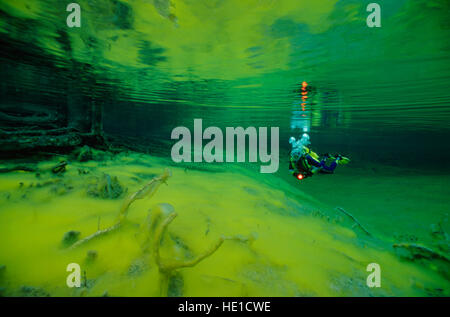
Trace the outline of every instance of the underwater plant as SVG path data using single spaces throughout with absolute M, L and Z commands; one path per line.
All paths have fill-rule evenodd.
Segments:
M 120 183 L 116 176 L 112 177 L 108 174 L 104 174 L 102 178 L 96 178 L 95 183 L 93 183 L 88 186 L 87 193 L 89 196 L 96 197 L 100 197 L 106 199 L 116 199 L 122 196 L 122 194 L 126 191 Z

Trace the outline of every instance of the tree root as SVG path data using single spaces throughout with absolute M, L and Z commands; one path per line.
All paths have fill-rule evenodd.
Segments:
M 232 240 L 242 242 L 248 242 L 252 239 L 241 236 L 232 236 L 230 237 L 222 236 L 205 251 L 193 259 L 181 261 L 162 259 L 160 253 L 160 248 L 162 243 L 162 239 L 168 227 L 177 216 L 177 214 L 172 206 L 168 204 L 160 204 L 150 210 L 149 211 L 149 215 L 142 228 L 145 236 L 143 245 L 143 252 L 145 253 L 150 252 L 153 256 L 160 274 L 160 288 L 161 296 L 167 296 L 168 292 L 169 279 L 177 272 L 174 271 L 184 268 L 193 267 L 216 252 L 226 240 Z
M 154 247 L 155 253 L 155 260 L 161 273 L 169 273 L 175 270 L 188 267 L 192 267 L 211 255 L 221 246 L 226 239 L 225 237 L 220 237 L 216 243 L 215 243 L 201 254 L 195 258 L 190 260 L 175 262 L 177 261 L 170 261 L 166 260 L 164 261 L 161 259 L 160 252 L 161 239 L 167 228 L 170 223 L 176 218 L 177 214 L 174 212 L 169 215 L 162 223 L 155 233 Z

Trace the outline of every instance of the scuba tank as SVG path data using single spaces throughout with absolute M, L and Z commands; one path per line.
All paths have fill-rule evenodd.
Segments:
M 293 176 L 300 180 L 312 176 L 311 167 L 306 158 L 304 154 L 310 153 L 310 155 L 317 155 L 313 152 L 307 147 L 310 143 L 309 135 L 305 133 L 302 135 L 301 139 L 297 141 L 294 137 L 289 138 L 289 143 L 293 146 L 290 155 L 290 166 L 294 171 Z

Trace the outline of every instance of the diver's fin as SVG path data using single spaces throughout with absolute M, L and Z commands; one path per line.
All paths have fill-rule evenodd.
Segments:
M 340 158 L 337 163 L 340 165 L 344 165 L 349 163 L 351 160 L 349 158 L 342 156 L 340 156 Z

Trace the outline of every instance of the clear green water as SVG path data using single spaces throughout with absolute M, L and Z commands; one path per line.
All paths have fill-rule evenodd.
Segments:
M 264 235 L 280 236 L 278 243 L 285 247 L 278 252 L 256 244 L 256 254 L 264 253 L 264 261 L 246 250 L 227 262 L 234 272 L 220 266 L 217 272 L 207 272 L 207 264 L 192 273 L 184 272 L 185 295 L 206 295 L 207 288 L 223 289 L 226 295 L 394 295 L 448 295 L 448 266 L 430 262 L 420 263 L 404 261 L 393 255 L 392 243 L 405 242 L 405 236 L 413 236 L 417 243 L 435 249 L 431 226 L 441 223 L 443 230 L 448 232 L 450 135 L 450 102 L 449 1 L 412 0 L 378 1 L 382 9 L 382 28 L 367 28 L 365 1 L 309 0 L 206 0 L 78 1 L 82 9 L 82 28 L 67 28 L 65 2 L 1 0 L 0 5 L 0 75 L 0 109 L 7 111 L 34 106 L 57 114 L 63 104 L 81 114 L 92 99 L 103 104 L 103 126 L 105 133 L 138 142 L 152 155 L 167 160 L 150 172 L 157 174 L 170 164 L 171 130 L 177 126 L 192 127 L 194 118 L 202 118 L 205 126 L 280 126 L 280 170 L 266 179 L 257 173 L 256 165 L 229 166 L 231 175 L 217 178 L 208 169 L 195 180 L 185 175 L 177 184 L 200 184 L 191 196 L 199 200 L 195 208 L 185 211 L 192 217 L 200 209 L 219 223 L 226 222 L 214 234 L 243 229 L 242 235 L 258 230 L 261 243 L 269 243 Z M 36 230 L 48 230 L 39 245 L 48 251 L 47 260 L 39 258 L 39 269 L 25 265 L 38 255 L 26 252 L 32 247 L 21 236 L 29 227 L 14 231 L 24 213 L 33 224 L 27 201 L 19 200 L 18 183 L 35 182 L 19 173 L 5 176 L 0 182 L 4 191 L 17 198 L 15 202 L 2 201 L 1 212 L 3 233 L 0 246 L 0 265 L 5 264 L 6 295 L 18 295 L 21 284 L 42 287 L 53 295 L 80 295 L 60 286 L 65 270 L 53 275 L 68 259 L 51 249 L 65 231 L 80 226 L 83 235 L 95 228 L 95 224 L 83 221 L 69 205 L 85 210 L 91 204 L 99 204 L 104 212 L 118 208 L 109 201 L 92 201 L 83 196 L 85 181 L 73 175 L 66 177 L 80 187 L 63 199 L 44 198 L 35 211 L 70 209 L 64 218 L 50 212 L 44 220 L 36 220 Z M 271 201 L 265 205 L 255 205 L 251 196 L 241 196 L 244 205 L 234 208 L 233 217 L 238 223 L 245 206 L 253 219 L 248 221 L 249 228 L 233 227 L 222 211 L 228 208 L 225 203 L 216 210 L 210 206 L 233 197 L 235 189 L 251 184 L 252 177 L 276 191 L 281 181 L 284 195 L 302 205 L 305 196 L 317 201 L 300 212 L 308 225 L 295 222 L 313 240 L 323 235 L 323 245 L 331 243 L 327 231 L 337 230 L 341 244 L 332 245 L 329 250 L 317 253 L 306 251 L 313 262 L 305 262 L 302 257 L 287 258 L 297 244 L 306 245 L 292 230 L 292 237 L 280 234 L 289 225 L 290 219 L 272 219 L 270 213 L 288 207 L 273 202 L 265 187 L 259 198 Z M 287 171 L 288 138 L 301 132 L 293 123 L 309 126 L 313 148 L 319 152 L 340 152 L 352 157 L 352 163 L 334 174 L 315 177 L 299 184 Z M 129 253 L 116 263 L 110 242 L 102 246 L 112 266 L 105 259 L 93 269 L 98 285 L 82 294 L 98 296 L 105 290 L 118 295 L 154 296 L 159 294 L 154 270 L 146 273 L 135 290 L 119 278 L 139 253 L 128 236 L 122 246 Z M 310 208 L 329 212 L 339 205 L 349 211 L 379 239 L 370 247 L 390 255 L 378 256 L 387 263 L 388 286 L 377 293 L 364 287 L 364 264 L 372 261 L 372 251 L 361 251 L 366 242 L 360 232 L 354 236 L 350 223 L 316 225 Z M 307 103 L 308 114 L 305 120 L 295 120 L 300 98 L 295 91 L 304 80 L 315 89 Z M 189 241 L 198 252 L 209 244 L 184 231 L 203 222 L 209 216 L 198 222 L 186 223 L 175 231 Z M 202 195 L 206 187 L 229 181 L 223 198 Z M 186 205 L 189 199 L 177 193 L 166 193 L 161 202 Z M 335 282 L 337 276 L 362 278 L 362 285 L 353 289 L 349 284 Z M 285 288 L 270 292 L 271 285 L 259 281 L 265 278 L 273 282 L 285 281 Z M 256 229 L 259 212 L 263 226 L 276 221 L 275 229 Z M 43 266 L 53 268 L 39 279 L 30 278 Z M 112 163 L 111 175 L 118 174 L 125 163 L 120 161 Z M 294 268 L 301 264 L 311 275 L 311 280 Z M 128 182 L 138 172 L 132 169 L 122 178 Z M 335 254 L 349 255 L 354 260 L 348 263 Z M 313 263 L 332 263 L 315 271 Z M 16 245 L 23 249 L 20 258 L 12 250 Z M 238 281 L 225 287 L 220 278 Z M 93 173 L 101 174 L 101 166 L 93 165 Z M 255 174 L 249 179 L 239 178 L 247 172 Z M 147 206 L 136 212 L 143 217 Z M 4 166 L 15 162 L 3 161 Z

